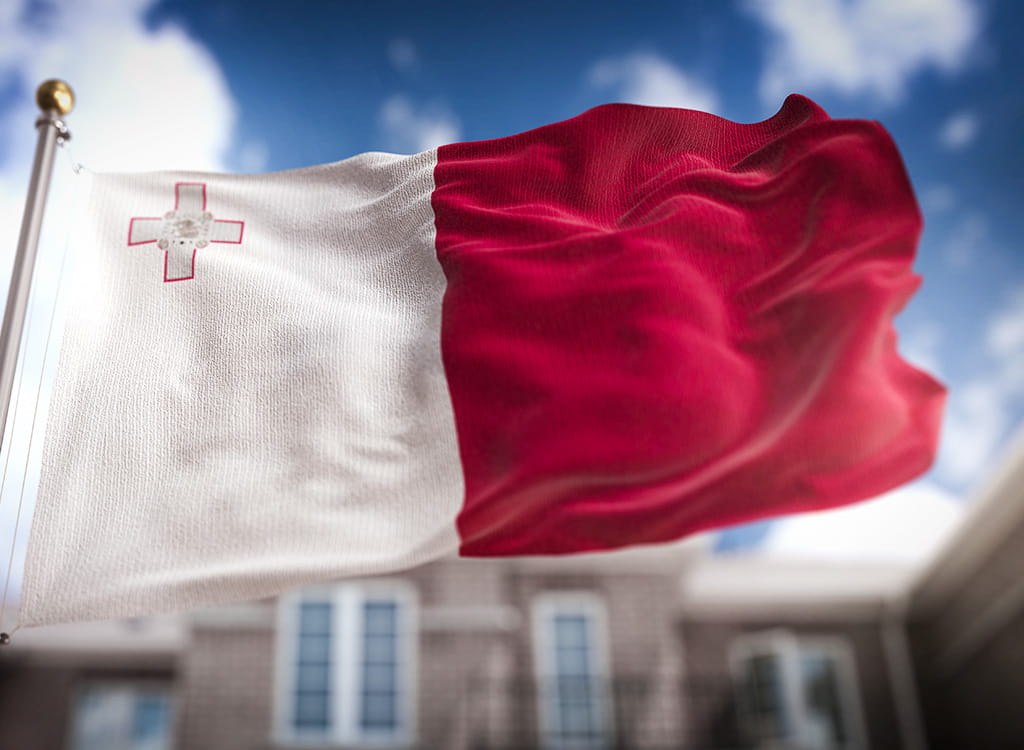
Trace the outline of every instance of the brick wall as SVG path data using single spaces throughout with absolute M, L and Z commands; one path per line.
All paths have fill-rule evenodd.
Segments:
M 212 628 L 199 626 L 193 632 L 192 639 L 183 657 L 178 686 L 180 705 L 176 730 L 176 747 L 182 750 L 253 750 L 269 746 L 272 716 L 273 685 L 274 634 L 271 628 Z

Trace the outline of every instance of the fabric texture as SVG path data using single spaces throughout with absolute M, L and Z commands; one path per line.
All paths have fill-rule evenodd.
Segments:
M 71 248 L 79 261 L 46 435 L 39 495 L 31 533 L 19 620 L 22 626 L 150 613 L 267 596 L 304 582 L 402 569 L 456 550 L 454 520 L 463 490 L 451 410 L 437 344 L 444 280 L 433 249 L 432 171 L 437 157 L 430 151 L 411 157 L 371 154 L 320 167 L 258 176 L 187 174 L 98 175 L 94 179 L 87 224 L 78 230 Z M 161 217 L 178 210 L 160 231 L 170 240 L 203 241 L 200 225 L 225 220 L 245 221 L 241 242 L 194 247 L 128 243 L 140 217 Z M 198 195 L 197 184 L 205 185 L 206 203 L 181 214 L 175 194 Z M 196 259 L 185 280 L 167 279 L 175 255 Z
M 326 166 L 254 176 L 171 173 L 96 176 L 86 222 L 75 232 L 73 293 L 44 444 L 41 480 L 22 588 L 21 626 L 145 614 L 269 596 L 299 584 L 400 570 L 457 551 L 469 556 L 563 554 L 674 540 L 696 531 L 791 512 L 830 507 L 876 495 L 922 473 L 934 458 L 944 393 L 938 382 L 899 359 L 892 319 L 920 282 L 910 269 L 922 221 L 896 147 L 878 123 L 832 119 L 807 99 L 791 96 L 775 118 L 746 126 L 694 111 L 612 105 L 510 138 L 447 146 L 412 156 L 367 154 Z
M 690 110 L 611 105 L 510 138 L 440 147 L 433 195 L 438 255 L 446 276 L 442 345 L 466 482 L 466 499 L 458 520 L 463 555 L 495 555 L 577 552 L 674 539 L 701 530 L 786 513 L 831 507 L 879 494 L 924 472 L 934 457 L 945 391 L 936 381 L 899 358 L 891 320 L 920 283 L 911 268 L 922 221 L 899 155 L 888 134 L 875 122 L 833 119 L 805 97 L 791 95 L 775 118 L 748 126 Z

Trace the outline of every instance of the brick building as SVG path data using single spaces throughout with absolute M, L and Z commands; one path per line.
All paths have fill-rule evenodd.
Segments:
M 14 645 L 0 653 L 0 747 L 21 750 L 356 748 L 549 749 L 646 748 L 995 748 L 1024 746 L 1024 724 L 1015 704 L 1024 689 L 1024 459 L 1022 444 L 941 556 L 925 570 L 895 565 L 799 565 L 778 560 L 712 557 L 703 539 L 659 549 L 561 559 L 443 560 L 403 574 L 306 588 L 281 597 L 167 617 L 19 631 Z

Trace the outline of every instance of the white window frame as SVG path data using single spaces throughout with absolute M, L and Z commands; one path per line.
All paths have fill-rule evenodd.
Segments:
M 381 579 L 309 586 L 283 595 L 278 604 L 273 740 L 278 744 L 299 747 L 337 747 L 349 745 L 398 747 L 413 744 L 417 722 L 418 658 L 418 598 L 415 588 L 405 581 Z M 378 597 L 394 601 L 398 606 L 398 624 L 397 725 L 394 730 L 366 730 L 360 726 L 362 688 L 363 604 Z M 294 726 L 294 697 L 297 677 L 298 617 L 301 604 L 308 602 L 328 602 L 332 605 L 331 644 L 332 681 L 330 699 L 332 722 L 325 734 L 297 732 Z
M 804 654 L 817 654 L 826 656 L 835 666 L 840 711 L 847 728 L 848 740 L 845 744 L 832 746 L 828 750 L 863 750 L 866 746 L 866 731 L 859 691 L 859 682 L 852 650 L 847 640 L 839 636 L 809 637 L 798 636 L 786 629 L 775 629 L 740 636 L 731 644 L 729 656 L 730 670 L 735 684 L 741 691 L 746 677 L 745 665 L 750 658 L 764 654 L 772 655 L 778 658 L 781 666 L 782 709 L 786 716 L 786 724 L 793 729 L 789 736 L 763 740 L 758 745 L 759 750 L 787 750 L 791 748 L 818 748 L 805 699 L 801 659 Z M 741 704 L 738 711 L 741 724 L 749 720 Z
M 549 750 L 597 750 L 611 746 L 614 739 L 614 705 L 610 692 L 611 678 L 607 613 L 603 598 L 590 591 L 543 592 L 534 598 L 532 610 L 532 622 L 535 674 L 537 679 L 538 725 L 541 746 Z M 558 736 L 557 698 L 552 693 L 552 686 L 557 675 L 556 647 L 552 625 L 556 616 L 564 614 L 582 615 L 591 621 L 594 641 L 590 650 L 590 673 L 594 679 L 595 710 L 604 732 L 597 740 L 582 739 L 578 743 Z
M 174 686 L 170 681 L 155 679 L 119 679 L 113 677 L 109 678 L 88 679 L 76 687 L 72 694 L 70 718 L 66 731 L 65 747 L 74 749 L 76 745 L 79 721 L 79 705 L 85 694 L 91 690 L 128 691 L 136 699 L 141 695 L 147 693 L 161 693 L 166 695 L 168 706 L 167 748 L 173 748 L 176 744 L 175 732 L 177 705 Z

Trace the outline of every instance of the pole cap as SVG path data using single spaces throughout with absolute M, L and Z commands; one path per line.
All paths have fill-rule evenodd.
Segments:
M 62 116 L 68 114 L 74 107 L 74 92 L 65 81 L 57 79 L 49 79 L 39 86 L 36 93 L 36 102 L 42 111 L 55 110 Z

